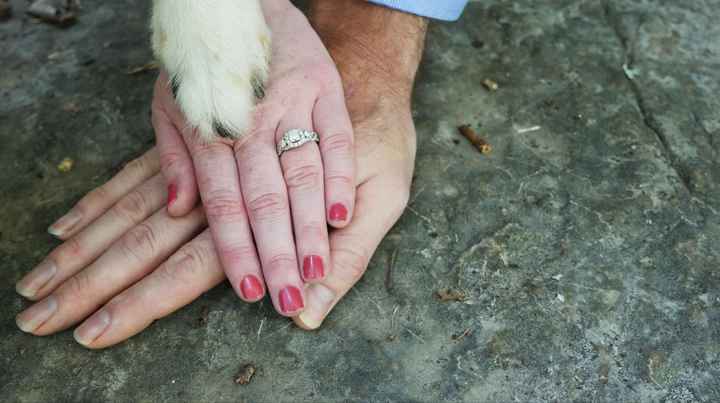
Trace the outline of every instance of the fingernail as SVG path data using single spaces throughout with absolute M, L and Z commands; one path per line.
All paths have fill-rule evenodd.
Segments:
M 315 280 L 320 279 L 324 277 L 324 268 L 322 256 L 312 255 L 310 256 L 306 256 L 303 261 L 303 273 L 304 279 L 309 280 Z
M 76 209 L 72 209 L 72 210 L 58 220 L 48 228 L 48 232 L 53 236 L 60 237 L 67 233 L 71 231 L 76 224 L 81 220 L 82 216 Z
M 300 314 L 297 318 L 302 324 L 305 329 L 314 329 L 319 328 L 327 314 L 332 307 L 337 296 L 334 291 L 321 283 L 309 284 L 305 289 L 307 303 L 307 307 Z
M 258 300 L 264 295 L 264 290 L 261 282 L 257 277 L 252 275 L 248 275 L 242 279 L 240 285 L 240 289 L 243 296 L 245 300 L 253 302 Z
M 296 287 L 292 286 L 288 286 L 280 291 L 279 296 L 280 307 L 283 313 L 291 314 L 296 312 L 304 308 L 304 304 L 302 294 L 300 290 Z
M 55 297 L 51 296 L 32 306 L 19 314 L 16 318 L 16 324 L 23 332 L 32 333 L 50 319 L 53 314 L 57 311 L 57 302 Z
M 92 344 L 98 337 L 102 335 L 109 326 L 111 321 L 109 313 L 105 309 L 101 309 L 84 322 L 83 324 L 74 331 L 74 337 L 77 342 L 85 346 Z
M 168 206 L 172 205 L 177 199 L 177 194 L 178 192 L 177 185 L 173 183 L 173 184 L 168 185 L 168 188 L 167 193 L 168 191 L 167 202 Z
M 27 298 L 31 298 L 35 296 L 40 289 L 41 289 L 53 278 L 57 271 L 55 264 L 50 260 L 45 260 L 19 281 L 16 285 L 16 289 L 17 293 Z
M 329 212 L 330 220 L 335 221 L 345 221 L 347 218 L 348 210 L 344 205 L 340 203 L 335 203 L 337 204 L 332 205 Z

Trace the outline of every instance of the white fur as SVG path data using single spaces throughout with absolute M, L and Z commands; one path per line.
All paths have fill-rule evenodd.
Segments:
M 153 49 L 162 66 L 177 83 L 176 100 L 191 126 L 197 129 L 205 141 L 213 138 L 218 123 L 233 139 L 242 136 L 250 125 L 251 113 L 257 101 L 253 81 L 264 84 L 267 78 L 270 53 L 270 32 L 265 22 L 259 0 L 154 0 L 152 20 L 152 43 Z

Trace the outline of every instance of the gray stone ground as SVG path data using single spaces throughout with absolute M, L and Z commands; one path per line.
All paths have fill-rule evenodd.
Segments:
M 40 339 L 17 331 L 13 318 L 26 304 L 11 286 L 56 244 L 44 228 L 86 192 L 107 179 L 120 164 L 151 146 L 148 106 L 153 75 L 127 76 L 125 70 L 148 61 L 145 0 L 86 2 L 79 23 L 66 31 L 31 22 L 21 14 L 27 2 L 13 0 L 17 17 L 0 25 L 0 225 L 0 384 L 1 401 L 265 401 L 696 402 L 720 402 L 720 254 L 716 246 L 720 232 L 720 27 L 719 0 L 540 0 L 489 0 L 473 3 L 458 24 L 433 24 L 416 94 L 415 113 L 420 138 L 416 180 L 410 208 L 376 254 L 368 274 L 317 333 L 302 332 L 274 314 L 269 305 L 243 306 L 225 284 L 124 344 L 102 352 L 87 351 L 73 342 L 70 332 Z M 480 156 L 455 130 L 460 123 L 472 123 L 495 146 L 491 156 Z M 260 369 L 250 386 L 235 386 L 232 376 L 248 361 Z M 444 286 L 465 290 L 465 302 L 439 302 L 432 294 Z M 391 292 L 384 287 L 387 259 L 398 250 Z M 54 166 L 66 155 L 78 160 L 75 170 L 61 175 Z M 491 94 L 480 85 L 484 78 L 495 78 L 501 89 Z M 207 325 L 196 325 L 203 309 L 210 310 Z M 62 110 L 71 101 L 81 108 L 76 114 Z M 467 329 L 472 332 L 459 340 L 451 338 Z

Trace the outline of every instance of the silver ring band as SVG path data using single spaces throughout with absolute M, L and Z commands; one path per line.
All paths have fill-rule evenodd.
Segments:
M 301 129 L 293 129 L 286 132 L 277 144 L 277 152 L 279 157 L 285 152 L 301 146 L 312 141 L 319 143 L 320 139 L 319 135 L 315 132 Z

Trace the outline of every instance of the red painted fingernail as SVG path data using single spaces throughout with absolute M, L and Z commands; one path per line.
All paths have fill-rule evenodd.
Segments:
M 303 275 L 306 280 L 313 280 L 320 279 L 324 277 L 324 268 L 322 256 L 312 255 L 310 256 L 306 256 L 303 261 Z
M 252 275 L 248 275 L 242 279 L 240 285 L 240 289 L 243 296 L 247 301 L 257 301 L 263 296 L 264 292 L 262 284 L 258 278 Z
M 304 304 L 302 294 L 300 290 L 296 287 L 292 286 L 288 286 L 280 291 L 279 295 L 280 309 L 285 313 L 294 313 L 304 308 Z
M 168 185 L 168 206 L 172 205 L 177 198 L 178 189 L 177 191 L 177 185 L 173 184 L 169 184 L 171 185 Z
M 345 221 L 347 218 L 348 210 L 342 203 L 337 203 L 331 206 L 329 215 L 331 220 L 336 221 Z

